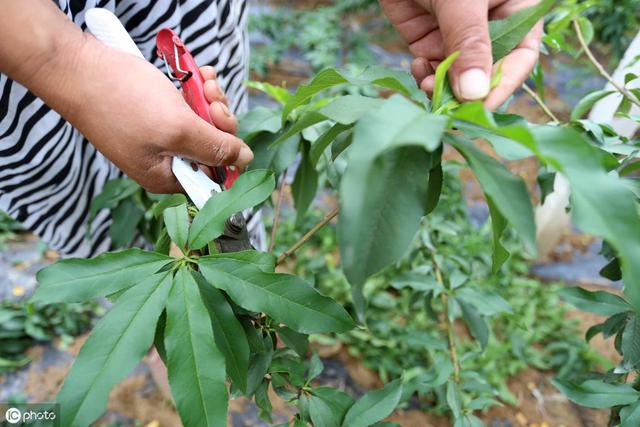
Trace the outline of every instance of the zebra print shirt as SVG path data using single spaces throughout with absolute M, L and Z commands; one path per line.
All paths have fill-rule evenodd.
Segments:
M 109 212 L 104 210 L 92 221 L 91 236 L 87 238 L 87 224 L 91 200 L 100 192 L 106 181 L 122 175 L 118 168 L 102 155 L 74 128 L 24 87 L 0 74 L 0 208 L 23 224 L 64 256 L 88 257 L 109 249 L 110 243 L 108 228 L 111 222 Z M 219 82 L 230 100 L 230 108 L 237 114 L 246 109 L 247 101 L 243 83 L 247 78 L 248 40 L 246 33 L 246 1 L 240 0 L 54 0 L 75 24 L 85 29 L 84 14 L 90 7 L 102 7 L 113 11 L 123 23 L 146 58 L 164 71 L 164 67 L 155 50 L 155 35 L 161 28 L 170 27 L 179 34 L 200 65 L 213 65 L 217 70 Z

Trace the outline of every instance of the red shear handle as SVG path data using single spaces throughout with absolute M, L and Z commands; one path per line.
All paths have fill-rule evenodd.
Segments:
M 180 81 L 183 92 L 183 96 L 188 104 L 196 114 L 209 123 L 213 125 L 212 121 L 209 114 L 209 105 L 204 93 L 204 80 L 192 55 L 175 32 L 168 28 L 159 31 L 157 38 L 157 52 L 159 57 L 163 58 L 165 62 L 172 71 L 174 78 Z M 224 187 L 229 189 L 238 176 L 238 169 L 226 167 L 223 168 L 215 168 L 216 176 L 216 181 L 220 183 L 224 180 Z

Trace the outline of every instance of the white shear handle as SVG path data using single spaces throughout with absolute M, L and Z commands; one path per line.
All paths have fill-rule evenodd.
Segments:
M 96 38 L 109 47 L 125 52 L 146 60 L 120 21 L 111 11 L 101 8 L 92 8 L 87 11 L 85 15 L 86 24 L 90 31 Z M 214 192 L 221 192 L 222 188 L 198 168 L 194 169 L 190 160 L 174 157 L 172 163 L 172 171 L 194 204 L 201 209 Z

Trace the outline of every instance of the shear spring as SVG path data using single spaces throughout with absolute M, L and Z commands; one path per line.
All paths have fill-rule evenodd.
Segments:
M 174 50 L 175 64 L 175 69 L 184 75 L 182 77 L 178 77 L 174 75 L 169 66 L 166 57 L 164 53 L 162 53 L 162 58 L 164 62 L 167 73 L 170 79 L 179 81 L 180 83 L 187 81 L 192 75 L 192 71 L 183 70 L 180 65 L 179 60 L 178 50 L 175 44 L 173 46 Z

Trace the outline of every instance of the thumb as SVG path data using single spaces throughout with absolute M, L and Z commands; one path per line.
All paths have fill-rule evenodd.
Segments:
M 248 165 L 253 159 L 253 154 L 251 150 L 242 140 L 231 134 L 218 129 L 214 126 L 194 114 L 194 119 L 192 124 L 187 128 L 180 144 L 180 153 L 176 153 L 208 166 L 234 165 L 242 169 Z
M 434 2 L 433 7 L 442 35 L 446 56 L 458 51 L 460 55 L 449 70 L 449 75 L 454 93 L 459 100 L 464 101 L 479 100 L 484 98 L 490 93 L 490 85 L 492 65 L 492 51 L 488 25 L 488 0 L 439 0 Z

